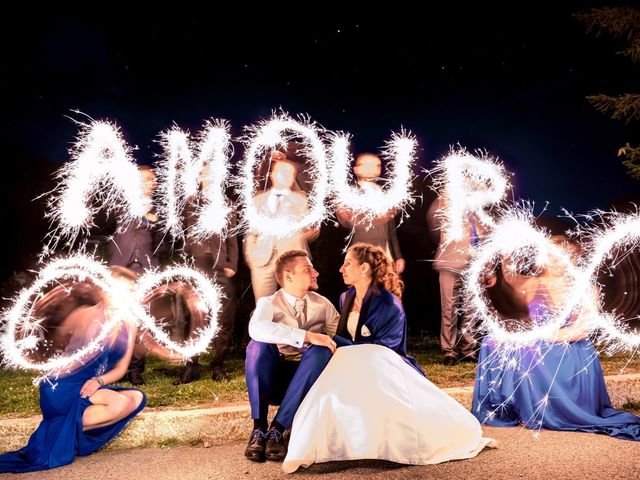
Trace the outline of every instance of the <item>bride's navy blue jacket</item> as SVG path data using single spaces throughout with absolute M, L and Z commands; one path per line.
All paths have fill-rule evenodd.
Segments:
M 406 349 L 406 339 L 407 333 L 406 316 L 400 299 L 386 289 L 371 286 L 364 297 L 357 326 L 355 340 L 351 341 L 351 336 L 347 329 L 347 322 L 355 297 L 355 288 L 352 287 L 341 295 L 339 304 L 341 315 L 336 335 L 334 339 L 339 346 L 344 346 L 358 344 L 376 344 L 385 346 L 396 352 L 411 366 L 424 376 L 424 374 L 414 358 L 408 355 Z M 367 327 L 363 333 L 363 326 Z

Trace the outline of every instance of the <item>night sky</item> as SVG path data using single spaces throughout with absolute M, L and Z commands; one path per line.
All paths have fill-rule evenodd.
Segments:
M 640 183 L 628 177 L 616 156 L 617 148 L 630 140 L 639 127 L 608 119 L 585 101 L 586 94 L 636 92 L 640 68 L 615 52 L 625 47 L 624 41 L 590 35 L 572 14 L 607 2 L 556 2 L 565 4 L 546 7 L 534 2 L 502 8 L 483 5 L 472 7 L 453 2 L 446 6 L 390 12 L 391 3 L 382 10 L 348 16 L 328 5 L 316 4 L 318 15 L 300 6 L 297 12 L 252 11 L 245 4 L 226 14 L 188 9 L 129 15 L 123 8 L 113 13 L 24 12 L 5 22 L 14 24 L 2 32 L 5 82 L 4 147 L 2 190 L 6 219 L 15 235 L 6 235 L 2 265 L 3 277 L 36 251 L 47 224 L 42 219 L 42 204 L 31 200 L 54 185 L 48 176 L 68 158 L 67 150 L 78 130 L 71 118 L 85 120 L 74 108 L 96 119 L 112 119 L 120 125 L 129 144 L 139 147 L 134 157 L 142 163 L 150 163 L 161 150 L 156 142 L 158 133 L 174 123 L 195 133 L 207 118 L 228 118 L 234 135 L 241 135 L 243 126 L 267 117 L 278 106 L 292 114 L 306 113 L 327 128 L 352 133 L 354 152 L 377 150 L 394 130 L 410 129 L 419 141 L 419 165 L 426 168 L 456 143 L 471 149 L 481 148 L 500 158 L 514 175 L 515 196 L 535 201 L 538 213 L 547 200 L 554 215 L 562 207 L 579 214 L 639 195 Z M 243 148 L 236 143 L 236 158 L 240 158 Z

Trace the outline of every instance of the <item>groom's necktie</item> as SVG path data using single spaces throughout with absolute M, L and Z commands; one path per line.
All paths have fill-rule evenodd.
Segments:
M 306 322 L 305 307 L 305 300 L 303 299 L 296 299 L 295 305 L 294 308 L 296 316 L 299 326 L 303 326 Z

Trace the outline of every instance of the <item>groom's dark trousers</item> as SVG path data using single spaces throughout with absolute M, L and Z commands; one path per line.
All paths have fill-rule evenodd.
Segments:
M 331 351 L 325 347 L 313 345 L 304 351 L 300 361 L 285 360 L 283 355 L 279 351 L 277 345 L 252 340 L 248 345 L 246 351 L 245 369 L 246 381 L 253 419 L 267 420 L 269 404 L 280 406 L 275 418 L 277 422 L 286 428 L 291 428 L 296 411 L 310 388 L 320 375 L 331 358 Z

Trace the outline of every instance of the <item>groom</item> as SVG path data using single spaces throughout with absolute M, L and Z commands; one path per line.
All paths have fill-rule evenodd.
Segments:
M 254 426 L 244 455 L 252 461 L 283 460 L 288 451 L 282 433 L 291 427 L 295 413 L 307 392 L 325 368 L 336 348 L 336 343 L 331 339 L 335 334 L 339 318 L 338 312 L 328 299 L 316 293 L 318 272 L 314 269 L 307 252 L 303 250 L 290 250 L 281 255 L 276 261 L 275 270 L 276 278 L 281 289 L 271 296 L 259 298 L 249 324 L 249 332 L 252 339 L 246 349 L 245 375 Z M 269 429 L 267 429 L 268 404 L 281 405 Z

